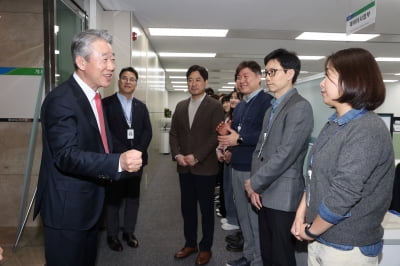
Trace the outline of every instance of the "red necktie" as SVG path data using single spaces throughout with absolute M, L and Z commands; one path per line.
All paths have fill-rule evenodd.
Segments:
M 100 131 L 101 137 L 106 154 L 107 153 L 109 153 L 108 143 L 107 141 L 107 137 L 105 129 L 104 119 L 102 105 L 101 101 L 101 97 L 99 93 L 96 93 L 95 97 L 94 98 L 98 115 L 99 122 L 100 126 Z

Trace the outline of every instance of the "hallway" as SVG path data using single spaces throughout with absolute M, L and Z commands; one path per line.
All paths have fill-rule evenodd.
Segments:
M 175 260 L 173 256 L 184 244 L 182 218 L 180 212 L 179 182 L 175 164 L 171 159 L 170 155 L 152 153 L 152 156 L 160 156 L 153 161 L 159 162 L 158 166 L 152 165 L 152 176 L 148 178 L 143 177 L 142 186 L 141 203 L 136 231 L 136 235 L 140 243 L 137 249 L 130 248 L 123 242 L 124 248 L 123 252 L 110 251 L 106 243 L 106 234 L 103 230 L 100 235 L 97 266 L 153 266 L 194 265 L 196 254 L 182 260 Z M 4 249 L 5 258 L 0 266 L 43 266 L 44 262 L 42 233 L 37 228 L 26 228 L 23 235 L 16 253 L 12 253 L 12 246 L 15 240 L 15 228 L 0 228 L 0 242 Z M 233 231 L 223 231 L 220 226 L 220 220 L 216 215 L 215 224 L 214 244 L 212 249 L 213 255 L 208 266 L 222 266 L 229 260 L 239 258 L 242 254 L 229 252 L 225 249 L 224 237 Z

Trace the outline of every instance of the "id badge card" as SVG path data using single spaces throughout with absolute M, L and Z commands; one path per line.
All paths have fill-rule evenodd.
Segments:
M 128 129 L 127 132 L 127 139 L 132 140 L 134 139 L 134 129 Z

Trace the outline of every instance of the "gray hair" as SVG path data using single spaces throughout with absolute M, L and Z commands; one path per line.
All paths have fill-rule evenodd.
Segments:
M 85 60 L 89 61 L 89 57 L 92 51 L 91 51 L 89 46 L 95 41 L 100 39 L 104 40 L 110 44 L 112 44 L 112 36 L 105 30 L 92 29 L 88 29 L 88 30 L 79 33 L 75 35 L 72 41 L 71 46 L 71 54 L 75 69 L 77 69 L 77 64 L 76 66 L 75 60 L 77 56 L 81 56 L 85 58 Z

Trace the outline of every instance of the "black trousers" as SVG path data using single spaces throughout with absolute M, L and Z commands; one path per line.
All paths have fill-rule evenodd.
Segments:
M 295 251 L 295 246 L 296 240 L 290 231 L 295 216 L 295 212 L 288 212 L 262 207 L 258 215 L 261 253 L 264 266 L 296 266 Z
M 97 227 L 90 230 L 79 231 L 73 230 L 62 230 L 44 226 L 46 266 L 95 266 L 96 262 L 98 238 L 98 229 Z
M 123 231 L 127 233 L 134 233 L 137 221 L 139 208 L 140 186 L 143 170 L 139 170 L 141 171 L 132 176 L 124 177 L 119 181 L 108 184 L 106 188 L 106 196 L 105 211 L 107 235 L 110 236 L 117 237 L 118 235 L 120 226 L 119 211 L 124 202 L 124 218 Z
M 181 199 L 181 210 L 184 222 L 184 234 L 186 242 L 185 247 L 193 247 L 197 246 L 197 237 L 198 215 L 197 204 L 199 203 L 201 215 L 202 231 L 203 236 L 199 244 L 199 249 L 202 251 L 210 251 L 213 242 L 214 226 L 214 191 L 216 180 L 216 176 L 201 176 L 188 173 L 188 174 L 179 174 L 180 181 Z

